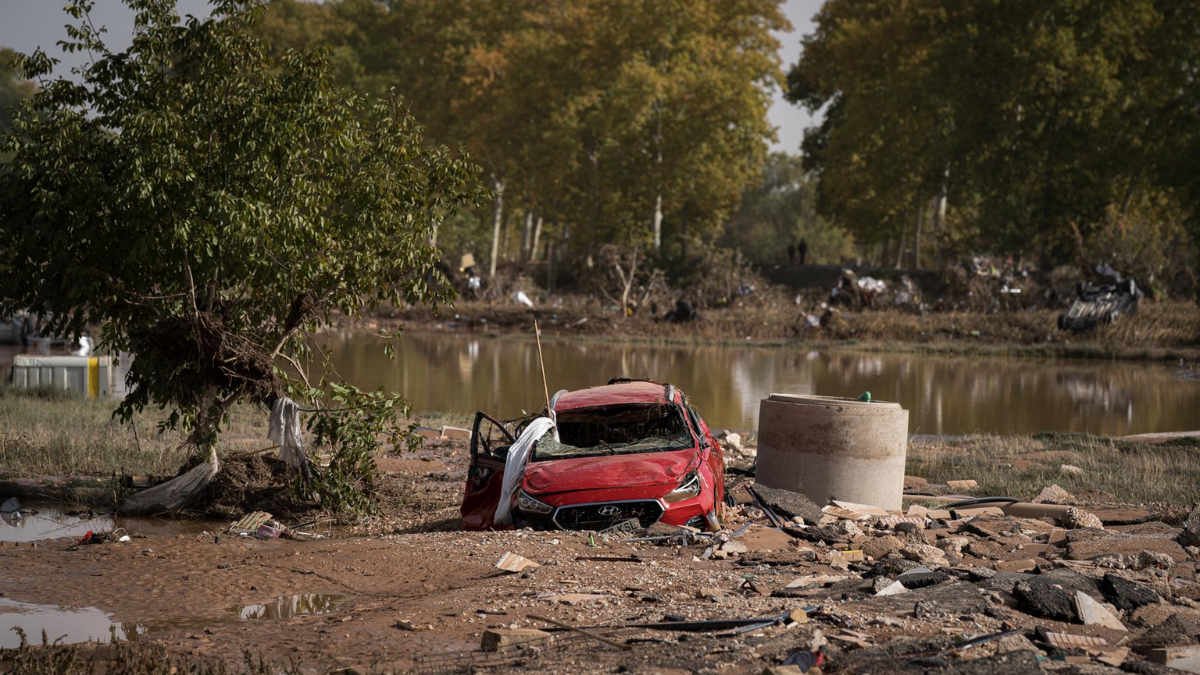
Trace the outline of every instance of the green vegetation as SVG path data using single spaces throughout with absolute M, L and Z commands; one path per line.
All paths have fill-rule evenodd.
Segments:
M 918 262 L 924 252 L 939 258 L 989 251 L 1039 256 L 1044 264 L 1109 260 L 1144 283 L 1164 273 L 1163 252 L 1186 245 L 1185 222 L 1200 233 L 1196 171 L 1200 145 L 1200 94 L 1195 86 L 1195 65 L 1200 55 L 1200 5 L 1194 0 L 1123 0 L 1107 3 L 1073 0 L 960 3 L 949 0 L 853 0 L 825 3 L 816 18 L 817 30 L 805 38 L 803 56 L 789 74 L 789 99 L 813 111 L 826 110 L 822 126 L 809 130 L 804 141 L 805 167 L 820 174 L 818 212 L 849 228 L 860 243 L 876 247 L 884 259 Z
M 239 667 L 231 668 L 223 662 L 168 655 L 161 646 L 131 642 L 117 642 L 104 646 L 75 645 L 65 646 L 48 644 L 45 636 L 27 636 L 21 632 L 22 644 L 18 649 L 0 650 L 0 658 L 6 662 L 7 671 L 13 675 L 92 675 L 101 672 L 111 675 L 229 675 L 234 672 L 249 675 L 294 675 L 302 671 L 297 662 L 286 666 L 271 663 L 246 655 Z
M 439 255 L 429 241 L 441 220 L 480 196 L 473 164 L 425 141 L 420 128 L 394 94 L 375 100 L 347 93 L 333 82 L 329 64 L 319 55 L 295 52 L 272 56 L 250 32 L 263 9 L 232 0 L 214 3 L 212 18 L 179 20 L 172 0 L 128 0 L 138 27 L 127 52 L 109 51 L 89 16 L 90 0 L 73 0 L 66 10 L 78 23 L 69 27 L 65 49 L 93 55 L 74 79 L 46 80 L 54 63 L 41 51 L 19 60 L 25 78 L 46 81 L 24 104 L 2 146 L 14 158 L 0 170 L 0 314 L 26 310 L 45 316 L 49 334 L 78 336 L 92 324 L 104 324 L 98 345 L 110 353 L 136 353 L 127 379 L 132 393 L 120 403 L 119 416 L 127 421 L 149 405 L 167 409 L 162 429 L 187 428 L 191 445 L 208 455 L 227 410 L 241 399 L 268 406 L 285 394 L 320 409 L 325 390 L 302 375 L 314 355 L 308 336 L 335 313 L 351 318 L 381 303 L 438 303 L 450 297 L 434 267 Z M 340 405 L 374 407 L 378 415 L 394 420 L 401 399 L 342 391 Z
M 1032 499 L 1046 486 L 1057 484 L 1081 500 L 1141 504 L 1159 503 L 1187 507 L 1200 501 L 1200 442 L 1190 438 L 1155 444 L 1074 433 L 1044 433 L 1031 436 L 971 436 L 962 441 L 913 443 L 909 447 L 907 473 L 940 483 L 947 480 L 972 479 L 979 483 L 976 494 Z M 1063 471 L 1062 464 L 1078 467 L 1082 472 Z

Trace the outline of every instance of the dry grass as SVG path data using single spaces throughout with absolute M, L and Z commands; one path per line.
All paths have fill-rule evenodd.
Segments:
M 184 437 L 179 431 L 158 433 L 156 410 L 136 416 L 133 424 L 124 425 L 112 417 L 115 401 L 87 399 L 67 391 L 23 390 L 0 386 L 0 477 L 19 478 L 50 476 L 172 475 L 188 460 L 186 449 L 180 448 Z M 232 412 L 230 429 L 223 435 L 219 449 L 225 452 L 266 447 L 266 416 L 247 406 L 241 406 Z
M 1182 439 L 1160 444 L 1127 441 L 1085 434 L 1056 432 L 1025 436 L 974 436 L 955 442 L 919 442 L 909 446 L 907 473 L 938 483 L 959 479 L 974 479 L 980 484 L 975 493 L 1031 499 L 1048 485 L 1057 484 L 1080 499 L 1090 501 L 1187 506 L 1200 501 L 1200 440 Z M 1084 471 L 1077 474 L 1061 470 L 1063 464 L 1080 467 Z

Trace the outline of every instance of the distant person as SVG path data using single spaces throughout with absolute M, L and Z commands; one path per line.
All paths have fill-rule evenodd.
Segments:
M 789 261 L 789 266 L 794 266 L 795 262 L 796 247 L 790 243 L 787 248 L 788 255 Z
M 808 246 L 806 240 L 802 239 L 799 244 L 798 250 L 799 256 L 799 263 L 802 267 L 805 265 Z

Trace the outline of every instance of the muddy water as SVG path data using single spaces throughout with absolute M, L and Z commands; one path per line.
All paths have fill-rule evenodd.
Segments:
M 85 512 L 59 504 L 26 504 L 15 514 L 8 513 L 0 514 L 0 542 L 30 542 L 49 539 L 68 538 L 80 538 L 90 531 L 97 533 L 112 531 L 119 528 L 132 536 L 172 536 L 180 534 L 196 534 L 207 531 L 218 532 L 229 524 L 215 521 L 117 517 L 109 515 Z
M 1171 364 L 933 356 L 810 351 L 791 348 L 690 347 L 570 343 L 550 340 L 543 345 L 551 392 L 600 384 L 615 376 L 643 377 L 672 382 L 684 390 L 712 426 L 739 429 L 756 429 L 760 399 L 775 392 L 854 396 L 869 390 L 876 399 L 898 401 L 910 410 L 910 432 L 940 434 L 1078 431 L 1115 435 L 1200 428 L 1200 383 L 1175 381 Z M 508 416 L 541 407 L 543 398 L 535 344 L 531 341 L 446 335 L 406 335 L 393 361 L 386 357 L 379 341 L 359 332 L 327 335 L 338 371 L 352 382 L 366 388 L 383 387 L 405 393 L 417 411 L 472 412 L 480 408 Z

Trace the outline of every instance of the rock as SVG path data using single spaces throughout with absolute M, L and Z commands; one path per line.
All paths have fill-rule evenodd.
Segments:
M 934 618 L 944 615 L 938 601 L 927 599 L 916 601 L 913 612 L 916 618 Z
M 996 571 L 1004 572 L 1029 572 L 1037 569 L 1037 560 L 1030 558 L 1025 559 L 1005 560 L 998 561 L 994 563 Z
M 839 551 L 830 549 L 827 554 L 828 561 L 827 563 L 832 569 L 844 571 L 849 568 L 849 562 Z
M 1091 513 L 1073 507 L 1068 509 L 1062 518 L 1063 525 L 1068 529 L 1081 529 L 1086 528 L 1099 529 L 1103 529 L 1104 525 L 1100 518 Z
M 743 448 L 740 434 L 733 432 L 728 432 L 723 440 L 723 444 L 726 449 L 730 449 L 736 452 L 741 452 Z
M 866 556 L 879 560 L 894 552 L 898 552 L 905 546 L 905 542 L 894 536 L 890 535 L 884 535 L 884 536 L 873 538 L 863 542 L 860 548 Z
M 1060 464 L 1060 470 L 1064 473 L 1075 475 L 1081 475 L 1085 472 L 1082 468 L 1074 465 L 1066 464 Z
M 1160 569 L 1169 569 L 1174 566 L 1174 559 L 1169 555 L 1164 552 L 1145 550 L 1138 553 L 1134 565 L 1135 569 L 1155 568 Z
M 718 588 L 701 588 L 697 594 L 699 599 L 717 602 L 721 598 L 727 596 L 728 594 L 725 590 Z
M 942 550 L 930 545 L 914 543 L 908 543 L 900 552 L 905 558 L 927 566 L 945 566 L 948 562 Z
M 1135 652 L 1145 655 L 1154 649 L 1195 644 L 1197 635 L 1200 635 L 1200 628 L 1195 621 L 1189 621 L 1178 615 L 1172 615 L 1166 620 L 1132 641 L 1130 645 Z
M 747 553 L 749 549 L 746 545 L 736 541 L 727 541 L 721 546 L 721 550 L 729 554 L 735 555 L 740 554 Z
M 1128 630 L 1120 620 L 1102 605 L 1085 593 L 1078 591 L 1074 595 L 1075 608 L 1078 615 L 1083 624 L 1090 626 L 1096 625 L 1116 630 Z
M 976 480 L 951 480 L 947 482 L 947 486 L 955 490 L 971 491 L 979 486 Z
M 502 629 L 496 628 L 484 631 L 481 638 L 481 649 L 486 652 L 496 652 L 506 648 L 522 644 L 541 641 L 550 638 L 550 634 L 544 631 L 533 629 Z
M 1045 487 L 1032 501 L 1032 503 L 1041 504 L 1070 505 L 1076 501 L 1074 496 L 1056 484 Z
M 895 579 L 885 576 L 878 576 L 873 579 L 872 588 L 875 593 L 878 593 L 892 584 L 896 583 Z
M 973 556 L 979 558 L 993 560 L 1000 559 L 1006 557 L 1007 553 L 1004 548 L 994 542 L 986 540 L 971 541 L 967 548 L 968 552 Z
M 947 557 L 953 559 L 962 557 L 962 552 L 963 548 L 970 544 L 970 540 L 964 537 L 948 537 L 938 542 L 937 547 L 944 551 Z
M 920 564 L 910 560 L 902 558 L 886 558 L 875 563 L 869 573 L 863 576 L 875 577 L 876 576 L 897 576 L 905 572 L 919 568 Z
M 942 583 L 951 579 L 951 575 L 945 572 L 919 571 L 912 571 L 901 574 L 897 581 L 909 589 L 918 589 Z
M 797 608 L 789 612 L 788 619 L 791 623 L 800 624 L 804 624 L 808 623 L 809 619 L 807 612 L 802 608 Z
M 769 487 L 756 483 L 752 488 L 765 505 L 778 514 L 788 519 L 799 517 L 808 525 L 813 526 L 818 525 L 824 514 L 818 506 L 801 493 Z
M 862 532 L 853 521 L 847 520 L 841 520 L 833 526 L 838 533 L 849 537 L 857 537 L 864 536 Z
M 1069 593 L 1047 582 L 1039 580 L 1020 581 L 1014 586 L 1013 593 L 1018 602 L 1018 609 L 1034 616 L 1042 617 L 1065 622 L 1073 622 L 1077 618 L 1072 597 Z
M 1190 513 L 1183 525 L 1183 531 L 1180 537 L 1180 543 L 1185 546 L 1200 546 L 1200 506 L 1196 506 Z

